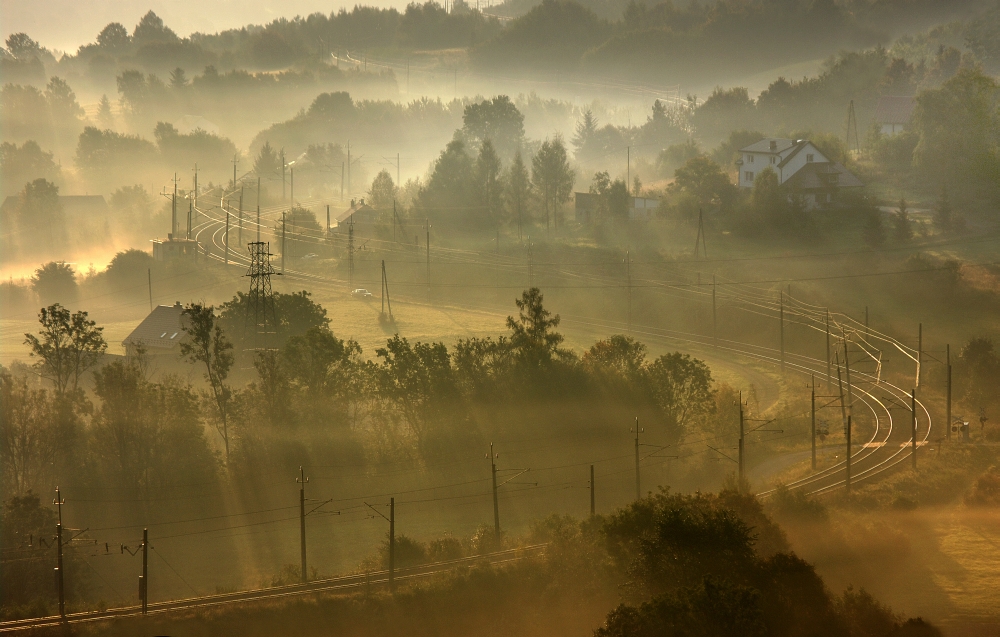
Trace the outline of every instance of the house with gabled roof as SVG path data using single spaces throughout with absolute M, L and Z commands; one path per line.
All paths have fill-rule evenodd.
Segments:
M 831 160 L 810 141 L 778 138 L 767 138 L 740 149 L 740 157 L 736 163 L 739 173 L 738 184 L 740 188 L 751 189 L 758 175 L 767 168 L 776 174 L 779 184 L 792 196 L 800 196 L 807 208 L 822 208 L 834 205 L 838 194 L 844 189 L 860 188 L 864 184 L 840 163 Z
M 173 305 L 159 305 L 123 340 L 122 344 L 128 354 L 134 354 L 141 345 L 149 355 L 168 354 L 179 355 L 179 344 L 184 337 L 184 307 L 179 301 Z
M 881 96 L 877 103 L 873 120 L 883 135 L 893 136 L 903 131 L 910 125 L 916 106 L 916 99 L 911 96 Z

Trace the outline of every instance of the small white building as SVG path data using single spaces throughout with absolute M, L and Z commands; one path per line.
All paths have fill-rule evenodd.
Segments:
M 811 208 L 828 206 L 834 203 L 837 195 L 842 189 L 862 187 L 862 182 L 842 165 L 829 159 L 811 141 L 777 138 L 766 138 L 740 150 L 741 157 L 736 162 L 739 173 L 738 186 L 750 190 L 760 172 L 770 168 L 777 176 L 779 185 L 784 186 L 789 193 L 802 196 L 807 207 Z
M 916 105 L 915 98 L 910 96 L 881 96 L 877 104 L 873 120 L 883 135 L 893 136 L 903 131 L 910 125 Z

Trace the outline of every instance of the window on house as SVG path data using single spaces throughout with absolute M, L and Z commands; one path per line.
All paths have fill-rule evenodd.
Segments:
M 777 157 L 771 157 L 770 163 L 773 165 L 774 164 L 776 164 Z
M 754 173 L 746 170 L 745 175 L 745 180 L 751 183 L 754 179 Z
M 807 154 L 806 158 L 807 162 L 813 162 L 814 160 L 814 154 Z
M 749 161 L 750 163 L 754 163 L 755 156 L 751 154 L 750 156 L 749 154 Z

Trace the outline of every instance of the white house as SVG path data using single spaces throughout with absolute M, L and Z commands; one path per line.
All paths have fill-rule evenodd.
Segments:
M 739 172 L 738 186 L 742 188 L 752 188 L 756 177 L 764 170 L 770 168 L 777 176 L 778 182 L 790 192 L 803 197 L 807 207 L 823 207 L 833 203 L 840 189 L 862 187 L 862 182 L 839 163 L 832 161 L 808 140 L 795 140 L 779 138 L 766 138 L 740 150 L 741 157 L 736 162 Z
M 903 131 L 911 122 L 916 104 L 914 97 L 906 96 L 881 96 L 877 104 L 873 120 L 883 135 L 893 136 Z

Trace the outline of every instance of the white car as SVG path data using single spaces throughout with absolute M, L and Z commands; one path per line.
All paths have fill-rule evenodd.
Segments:
M 370 298 L 374 295 L 366 289 L 360 288 L 352 291 L 352 296 L 365 299 Z
M 306 259 L 314 259 L 318 258 L 318 255 L 314 253 L 310 253 L 305 255 L 301 258 Z

